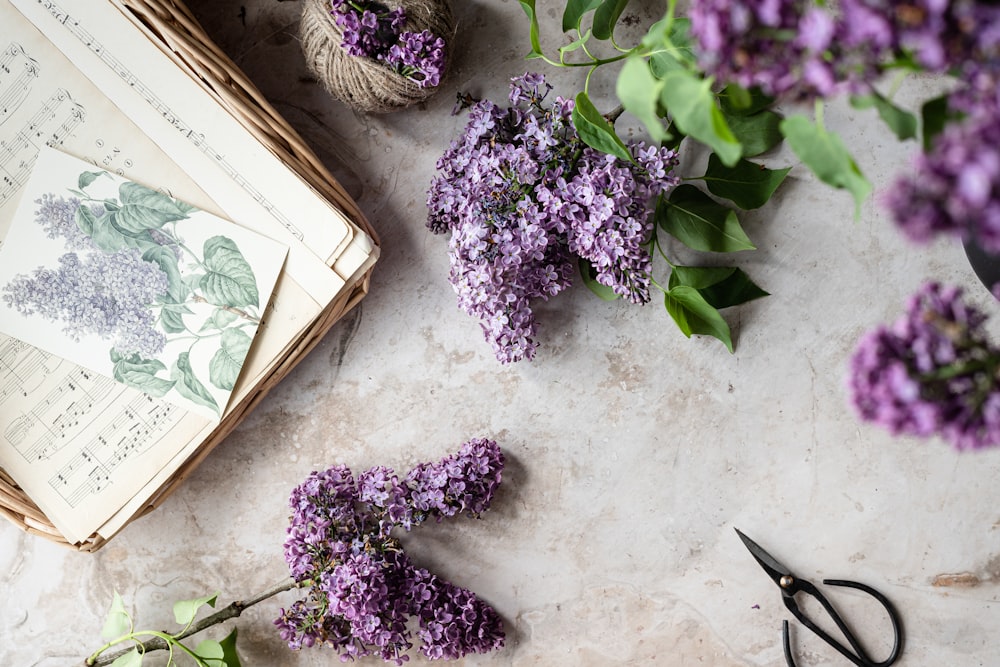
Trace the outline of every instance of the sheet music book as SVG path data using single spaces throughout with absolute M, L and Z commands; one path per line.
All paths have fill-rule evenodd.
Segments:
M 330 302 L 349 289 L 377 258 L 377 248 L 367 234 L 284 165 L 157 44 L 117 0 L 0 0 L 0 246 L 43 146 L 50 146 L 112 173 L 155 189 L 288 246 L 288 257 L 232 394 L 231 406 L 250 395 Z M 0 335 L 0 467 L 10 474 L 70 543 L 82 543 L 95 533 L 106 539 L 121 529 L 211 434 L 219 422 L 149 395 L 14 338 Z

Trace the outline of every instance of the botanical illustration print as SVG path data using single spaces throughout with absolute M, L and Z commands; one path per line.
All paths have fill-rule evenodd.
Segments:
M 262 295 L 254 269 L 230 233 L 204 234 L 206 213 L 161 192 L 99 171 L 82 171 L 71 188 L 42 193 L 33 200 L 33 221 L 48 240 L 61 246 L 55 262 L 9 276 L 0 286 L 3 304 L 39 329 L 51 323 L 76 344 L 85 339 L 102 342 L 105 369 L 118 381 L 152 395 L 176 402 L 181 399 L 219 417 L 239 376 L 271 290 Z

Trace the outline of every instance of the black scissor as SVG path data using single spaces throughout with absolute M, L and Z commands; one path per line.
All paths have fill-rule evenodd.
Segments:
M 892 604 L 883 594 L 871 587 L 854 581 L 827 579 L 821 582 L 826 585 L 858 589 L 875 598 L 886 610 L 892 625 L 894 640 L 892 651 L 888 658 L 879 662 L 871 659 L 838 613 L 822 593 L 812 583 L 794 576 L 789 569 L 780 563 L 742 532 L 735 530 L 752 555 L 780 589 L 784 604 L 796 619 L 853 663 L 861 667 L 888 667 L 898 659 L 903 643 L 903 633 L 899 618 Z M 795 596 L 800 593 L 811 596 L 821 604 L 848 642 L 849 647 L 832 637 L 815 623 L 799 609 Z M 784 619 L 782 627 L 784 653 L 788 667 L 796 667 L 791 652 L 788 621 Z

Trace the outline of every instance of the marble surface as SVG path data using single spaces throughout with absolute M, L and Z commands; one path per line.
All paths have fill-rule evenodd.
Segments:
M 473 436 L 496 438 L 509 460 L 501 490 L 483 521 L 451 520 L 403 536 L 413 559 L 487 599 L 506 621 L 507 648 L 461 662 L 472 665 L 583 665 L 758 666 L 782 664 L 780 620 L 787 617 L 775 589 L 733 533 L 737 526 L 807 578 L 842 577 L 874 584 L 895 602 L 906 628 L 902 665 L 993 665 L 1000 652 L 995 620 L 1000 597 L 1000 511 L 994 506 L 1000 451 L 958 455 L 942 443 L 897 439 L 857 421 L 846 404 L 843 381 L 848 357 L 861 332 L 900 313 L 904 298 L 928 278 L 967 285 L 984 307 L 997 311 L 953 242 L 918 249 L 905 244 L 874 200 L 853 221 L 849 195 L 820 186 L 788 152 L 774 155 L 773 165 L 794 165 L 782 196 L 744 219 L 757 248 L 737 260 L 772 296 L 727 313 L 738 343 L 732 356 L 714 339 L 684 339 L 657 303 L 641 307 L 601 302 L 580 286 L 539 307 L 541 347 L 534 362 L 502 367 L 494 360 L 474 321 L 458 310 L 447 279 L 446 240 L 425 230 L 424 197 L 437 158 L 465 123 L 450 113 L 458 90 L 501 101 L 508 77 L 525 71 L 526 23 L 516 0 L 465 0 L 454 3 L 459 27 L 454 68 L 437 96 L 421 107 L 379 117 L 359 116 L 328 96 L 306 72 L 295 30 L 301 5 L 295 0 L 191 0 L 199 19 L 329 165 L 377 227 L 384 246 L 369 295 L 157 511 L 131 525 L 95 555 L 74 553 L 0 524 L 0 665 L 48 667 L 77 664 L 98 645 L 102 619 L 116 589 L 144 627 L 171 628 L 171 601 L 219 591 L 222 604 L 264 590 L 287 574 L 281 555 L 288 491 L 312 470 L 343 462 L 357 471 L 379 463 L 403 471 L 421 461 L 439 459 Z M 288 652 L 270 622 L 295 596 L 287 593 L 249 609 L 237 622 L 244 665 L 277 667 L 335 664 L 335 654 L 320 649 Z M 836 107 L 826 121 L 846 137 L 878 190 L 905 167 L 913 147 L 888 139 L 871 114 Z M 886 653 L 888 628 L 878 608 L 861 595 L 837 591 L 835 596 L 878 654 Z M 804 631 L 798 635 L 799 665 L 843 665 L 845 661 Z M 558 2 L 539 0 L 546 44 L 557 44 Z M 662 2 L 634 2 L 626 23 L 643 26 L 661 11 Z M 575 94 L 584 73 L 548 70 L 560 93 Z M 610 106 L 611 75 L 599 75 L 591 85 L 599 105 Z M 903 101 L 921 97 L 937 82 L 911 80 L 900 90 Z

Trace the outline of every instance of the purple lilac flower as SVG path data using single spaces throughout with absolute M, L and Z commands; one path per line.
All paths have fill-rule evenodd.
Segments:
M 81 256 L 73 251 L 60 256 L 58 269 L 40 267 L 31 274 L 14 276 L 3 289 L 4 302 L 24 315 L 39 315 L 51 321 L 63 323 L 63 331 L 78 341 L 82 335 L 93 334 L 111 340 L 116 351 L 124 357 L 136 353 L 145 358 L 155 358 L 166 344 L 166 336 L 155 327 L 155 318 L 149 306 L 169 290 L 169 280 L 158 264 L 144 260 L 139 249 L 127 248 L 111 253 L 94 251 Z
M 401 483 L 391 468 L 372 467 L 355 478 L 345 465 L 310 474 L 292 493 L 289 502 L 292 512 L 284 548 L 285 558 L 294 579 L 309 587 L 306 598 L 282 610 L 275 624 L 282 638 L 293 651 L 321 643 L 334 648 L 344 661 L 374 655 L 398 665 L 407 660 L 413 634 L 407 623 L 413 616 L 420 620 L 417 635 L 422 643 L 421 652 L 432 658 L 457 658 L 472 652 L 484 652 L 504 646 L 503 624 L 495 611 L 472 593 L 447 582 L 412 563 L 391 531 L 394 526 L 407 530 L 433 516 L 451 516 L 462 511 L 475 518 L 487 509 L 500 482 L 504 458 L 495 441 L 476 438 L 465 443 L 458 453 L 436 463 L 417 466 Z
M 932 436 L 938 434 L 959 450 L 1000 445 L 1000 349 L 988 341 L 983 328 L 986 316 L 962 300 L 962 289 L 928 283 L 908 300 L 906 312 L 891 326 L 879 326 L 861 339 L 852 358 L 848 383 L 851 401 L 861 419 L 883 425 L 894 435 Z
M 1000 108 L 995 99 L 991 103 L 982 105 L 960 122 L 949 124 L 935 140 L 931 150 L 917 155 L 910 174 L 901 176 L 885 196 L 885 202 L 900 230 L 914 242 L 927 242 L 942 233 L 958 236 L 965 240 L 975 239 L 988 252 L 1000 253 Z
M 440 158 L 428 194 L 428 228 L 437 233 L 450 233 L 450 281 L 457 294 L 460 308 L 477 318 L 499 361 L 506 363 L 534 357 L 537 326 L 530 304 L 536 299 L 546 300 L 570 286 L 578 256 L 594 266 L 599 281 L 636 304 L 649 301 L 650 257 L 644 245 L 650 230 L 648 203 L 652 197 L 673 187 L 677 181 L 670 171 L 677 163 L 677 152 L 633 142 L 628 146 L 636 161 L 629 164 L 584 145 L 570 122 L 574 102 L 558 97 L 550 104 L 544 103 L 550 88 L 541 75 L 530 73 L 512 80 L 508 109 L 484 100 L 472 105 L 465 131 Z
M 407 19 L 403 7 L 391 10 L 379 3 L 362 0 L 331 0 L 332 13 L 343 34 L 342 46 L 351 56 L 372 58 L 384 62 L 390 67 L 423 88 L 435 87 L 439 84 L 445 68 L 445 40 L 427 31 L 415 32 L 403 30 Z
M 76 220 L 76 213 L 81 204 L 80 200 L 75 197 L 66 198 L 44 193 L 41 198 L 34 202 L 39 206 L 35 213 L 37 223 L 41 225 L 50 239 L 63 238 L 65 249 L 74 250 L 92 250 L 96 248 L 91 237 L 82 230 Z M 101 217 L 105 212 L 104 206 L 99 204 L 90 204 L 89 206 L 95 218 Z

